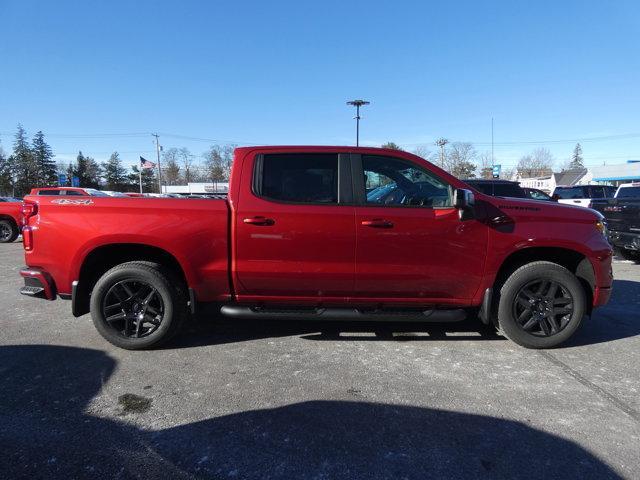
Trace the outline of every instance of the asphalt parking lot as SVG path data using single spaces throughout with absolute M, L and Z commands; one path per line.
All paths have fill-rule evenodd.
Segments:
M 640 265 L 616 261 L 613 301 L 586 321 L 577 335 L 565 347 L 547 351 L 525 350 L 500 337 L 480 331 L 475 322 L 443 327 L 424 325 L 386 325 L 231 322 L 205 313 L 177 339 L 159 351 L 131 352 L 114 348 L 96 333 L 89 316 L 73 319 L 68 302 L 32 300 L 18 295 L 19 270 L 23 264 L 21 244 L 0 245 L 0 478 L 280 478 L 284 479 L 521 478 L 634 478 L 640 477 Z

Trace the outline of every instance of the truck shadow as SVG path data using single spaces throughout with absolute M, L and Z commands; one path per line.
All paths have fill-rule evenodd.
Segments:
M 181 348 L 239 342 L 258 339 L 298 336 L 306 340 L 323 341 L 424 341 L 443 340 L 460 341 L 467 340 L 497 341 L 505 340 L 492 329 L 485 326 L 477 319 L 471 319 L 453 324 L 444 324 L 409 322 L 312 321 L 308 320 L 246 320 L 228 319 L 214 312 L 198 316 L 182 335 L 166 345 L 168 349 Z
M 300 320 L 239 320 L 222 317 L 215 308 L 209 307 L 199 314 L 196 318 L 179 337 L 167 344 L 165 348 L 172 349 L 240 342 L 258 339 L 298 336 L 306 340 L 323 341 L 395 341 L 399 342 L 444 340 L 449 341 L 498 341 L 506 339 L 497 334 L 494 329 L 483 325 L 478 318 L 470 318 L 462 322 L 442 324 L 411 322 L 360 322 L 354 321 L 336 322 Z M 592 317 L 586 317 L 577 333 L 560 348 L 599 344 L 640 335 L 640 282 L 624 280 L 614 280 L 613 295 L 609 305 L 597 310 Z
M 164 429 L 145 429 L 135 425 L 153 424 L 157 418 L 173 418 L 177 412 L 162 412 L 162 405 L 166 405 L 166 392 L 157 392 L 158 398 L 145 397 L 147 390 L 126 394 L 117 388 L 109 388 L 109 379 L 116 367 L 116 361 L 102 351 L 78 348 L 41 345 L 0 346 L 0 410 L 2 417 L 0 428 L 0 470 L 5 478 L 266 478 L 285 479 L 330 478 L 334 479 L 441 478 L 620 478 L 609 466 L 576 443 L 536 429 L 520 422 L 479 415 L 411 406 L 374 403 L 363 401 L 308 401 L 271 408 L 242 411 Z M 121 400 L 127 395 L 145 408 L 128 410 Z M 100 416 L 87 413 L 87 407 L 98 397 Z M 166 375 L 183 375 L 178 366 Z

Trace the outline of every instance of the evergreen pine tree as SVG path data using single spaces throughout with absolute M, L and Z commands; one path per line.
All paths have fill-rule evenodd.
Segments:
M 573 152 L 572 157 L 570 164 L 570 169 L 580 169 L 584 168 L 582 153 L 582 148 L 580 144 L 581 143 L 577 143 L 575 147 Z
M 108 161 L 102 164 L 104 178 L 107 190 L 120 191 L 126 186 L 128 178 L 126 173 L 126 169 L 124 168 L 117 152 L 113 152 Z
M 72 186 L 73 184 L 73 177 L 76 176 L 76 171 L 73 164 L 70 162 L 67 168 L 65 173 L 67 178 L 66 185 L 64 186 Z
M 101 184 L 101 179 L 102 171 L 101 167 L 96 160 L 91 157 L 86 156 L 84 159 L 86 166 L 85 174 L 86 180 L 86 185 L 82 185 L 88 188 L 100 188 Z
M 157 177 L 155 173 L 155 169 L 142 169 L 142 185 L 144 193 L 154 193 L 158 191 L 157 184 Z M 129 190 L 137 192 L 139 191 L 140 175 L 140 167 L 136 165 L 131 166 L 133 172 L 129 176 Z
M 76 159 L 75 175 L 79 180 L 79 186 L 84 187 L 90 188 L 88 184 L 89 184 L 88 174 L 87 169 L 88 165 L 87 164 L 87 160 L 84 156 L 80 150 Z
M 46 142 L 42 131 L 38 131 L 34 136 L 32 143 L 32 152 L 37 171 L 37 186 L 51 186 L 56 185 L 57 180 L 56 169 L 56 164 L 53 159 L 54 155 L 50 147 Z
M 27 134 L 23 127 L 19 124 L 16 133 L 13 148 L 13 164 L 15 179 L 15 195 L 22 196 L 29 192 L 31 188 L 36 187 L 38 179 L 38 168 L 32 151 L 28 143 Z
M 0 195 L 7 196 L 11 196 L 14 194 L 13 189 L 14 189 L 13 180 L 13 170 L 12 166 L 13 158 L 6 156 L 2 148 L 0 146 Z

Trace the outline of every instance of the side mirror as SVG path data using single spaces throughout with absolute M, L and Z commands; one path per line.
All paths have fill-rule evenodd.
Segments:
M 454 207 L 459 210 L 467 210 L 472 209 L 475 203 L 474 195 L 472 191 L 467 189 L 456 189 L 454 193 Z

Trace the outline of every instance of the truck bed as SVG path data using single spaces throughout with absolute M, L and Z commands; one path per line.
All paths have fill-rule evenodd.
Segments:
M 126 250 L 131 251 L 130 245 L 138 245 L 168 252 L 182 268 L 185 276 L 199 301 L 220 301 L 228 299 L 230 294 L 228 264 L 228 226 L 229 210 L 226 200 L 222 199 L 85 197 L 27 196 L 25 202 L 38 204 L 38 214 L 28 222 L 32 229 L 33 249 L 25 252 L 28 265 L 42 268 L 51 274 L 58 294 L 71 295 L 72 283 L 79 279 L 82 266 L 90 255 L 99 255 L 102 248 L 112 248 L 127 245 Z M 103 250 L 108 255 L 117 255 L 117 251 Z

